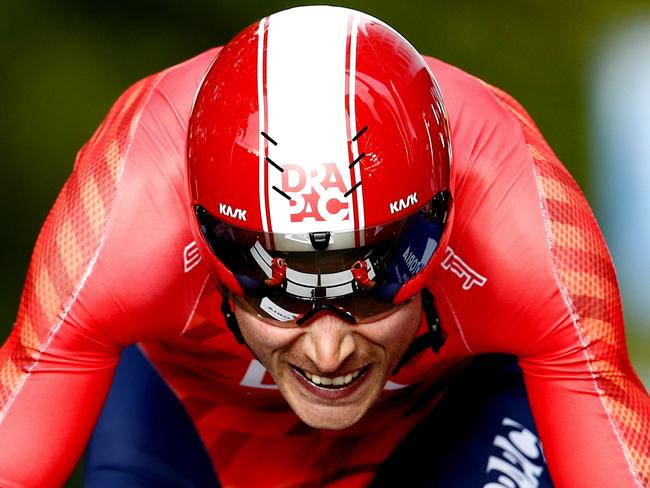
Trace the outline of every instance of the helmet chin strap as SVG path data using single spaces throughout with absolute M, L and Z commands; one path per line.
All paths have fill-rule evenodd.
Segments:
M 228 295 L 225 291 L 221 290 L 222 300 L 220 309 L 223 315 L 227 325 L 230 330 L 233 334 L 238 343 L 242 344 L 247 345 L 244 339 L 242 334 L 235 314 L 232 310 L 229 299 Z
M 427 323 L 427 332 L 417 337 L 413 340 L 400 360 L 400 361 L 391 375 L 397 374 L 401 368 L 418 354 L 428 348 L 437 354 L 446 341 L 446 334 L 441 326 L 439 316 L 435 307 L 433 295 L 426 286 L 422 292 L 422 307 Z
M 439 316 L 434 304 L 434 298 L 430 291 L 425 287 L 422 292 L 422 305 L 427 323 L 428 329 L 426 333 L 414 339 L 409 346 L 392 374 L 397 374 L 401 368 L 418 354 L 428 348 L 437 354 L 446 341 L 446 334 L 441 326 Z M 222 298 L 222 302 L 220 308 L 228 327 L 233 334 L 238 343 L 248 346 L 243 337 L 235 314 L 232 310 L 227 292 L 221 290 Z M 312 309 L 312 315 L 323 309 Z

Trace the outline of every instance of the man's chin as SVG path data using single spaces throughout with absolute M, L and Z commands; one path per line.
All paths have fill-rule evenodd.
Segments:
M 293 410 L 304 423 L 315 429 L 334 430 L 341 430 L 350 427 L 359 421 L 365 414 L 370 406 L 356 406 L 352 405 L 340 406 L 316 405 L 293 405 L 289 403 Z

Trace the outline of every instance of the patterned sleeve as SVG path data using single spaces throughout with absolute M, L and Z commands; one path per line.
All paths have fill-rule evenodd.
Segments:
M 542 437 L 553 479 L 559 487 L 594 486 L 622 487 L 627 486 L 650 486 L 650 398 L 631 366 L 626 349 L 622 311 L 615 272 L 605 243 L 595 219 L 580 189 L 546 143 L 531 119 L 516 101 L 505 93 L 493 87 L 488 87 L 497 99 L 519 121 L 532 159 L 554 277 L 567 312 L 567 319 L 545 338 L 546 347 L 531 357 L 520 358 L 535 418 Z
M 34 249 L 20 304 L 16 323 L 10 336 L 0 351 L 0 487 L 58 486 L 63 484 L 81 454 L 109 387 L 121 349 L 112 336 L 90 329 L 80 318 L 79 311 L 93 306 L 84 293 L 87 282 L 92 275 L 103 245 L 132 132 L 141 109 L 153 86 L 153 78 L 148 78 L 134 85 L 119 98 L 100 127 L 79 153 L 72 173 L 59 195 L 43 226 Z

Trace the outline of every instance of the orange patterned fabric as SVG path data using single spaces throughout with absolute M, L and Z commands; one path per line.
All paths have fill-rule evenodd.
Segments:
M 134 115 L 141 107 L 152 85 L 152 78 L 148 78 L 134 85 L 122 95 L 112 108 L 106 119 L 78 155 L 77 162 L 84 161 L 83 165 L 77 164 L 45 221 L 34 249 L 13 333 L 0 352 L 0 404 L 4 406 L 0 419 L 11 405 L 11 399 L 17 392 L 57 329 L 80 288 L 100 246 L 107 219 L 121 174 L 130 134 L 138 121 Z
M 554 265 L 573 319 L 577 325 L 582 342 L 587 352 L 590 369 L 597 384 L 598 392 L 623 448 L 631 470 L 642 486 L 650 486 L 650 404 L 647 393 L 630 364 L 625 345 L 622 311 L 615 272 L 606 245 L 596 221 L 579 187 L 551 150 L 532 120 L 515 100 L 498 88 L 488 87 L 520 122 L 533 159 L 547 217 Z

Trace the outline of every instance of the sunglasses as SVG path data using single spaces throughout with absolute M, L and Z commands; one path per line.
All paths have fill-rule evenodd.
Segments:
M 234 278 L 236 286 L 227 286 L 234 300 L 245 310 L 275 325 L 290 327 L 300 326 L 322 311 L 332 312 L 351 324 L 373 322 L 395 311 L 419 293 L 424 286 L 424 280 L 415 280 L 430 262 L 439 244 L 447 221 L 450 199 L 449 191 L 443 191 L 414 213 L 398 221 L 357 231 L 337 232 L 314 232 L 302 234 L 276 233 L 271 234 L 238 227 L 217 218 L 200 205 L 195 205 L 194 209 L 203 237 L 213 254 L 218 276 L 229 272 Z

